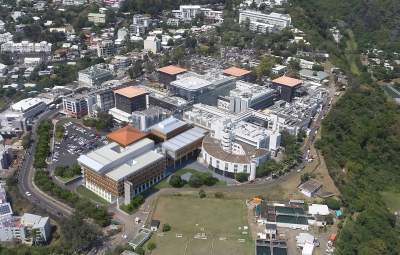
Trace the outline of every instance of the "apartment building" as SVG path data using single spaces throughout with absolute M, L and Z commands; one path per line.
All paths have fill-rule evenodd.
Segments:
M 84 0 L 62 0 L 62 4 L 68 6 L 79 6 L 84 4 L 88 1 Z
M 132 24 L 130 27 L 130 31 L 131 35 L 140 36 L 144 35 L 151 23 L 151 17 L 147 15 L 139 14 L 137 14 L 133 16 Z
M 239 23 L 244 23 L 248 21 L 249 23 L 249 29 L 252 31 L 263 33 L 277 31 L 290 27 L 291 23 L 291 19 L 290 15 L 286 14 L 282 14 L 273 12 L 269 14 L 266 14 L 259 11 L 251 10 L 239 10 Z
M 4 33 L 0 34 L 0 44 L 6 43 L 7 42 L 11 42 L 13 39 L 13 35 L 9 32 Z
M 97 44 L 97 56 L 100 57 L 107 58 L 111 57 L 115 54 L 116 50 L 116 48 L 113 41 L 111 40 L 103 40 Z
M 106 14 L 102 13 L 88 13 L 88 20 L 89 22 L 93 22 L 95 24 L 105 24 L 106 20 Z
M 82 155 L 77 159 L 83 170 L 84 182 L 86 187 L 101 197 L 110 202 L 114 202 L 119 198 L 124 198 L 125 203 L 129 203 L 131 198 L 146 190 L 163 179 L 165 175 L 165 160 L 164 155 L 154 150 L 154 141 L 147 138 L 145 134 L 129 126 L 111 133 L 107 136 L 112 142 L 85 155 Z
M 78 72 L 78 81 L 80 84 L 85 85 L 90 87 L 99 86 L 104 82 L 109 80 L 113 78 L 113 74 L 108 70 L 105 69 L 97 66 L 93 66 L 88 68 L 87 68 Z
M 86 115 L 88 114 L 88 108 L 87 95 L 76 94 L 68 97 L 64 97 L 62 101 L 63 107 L 63 112 L 67 115 L 71 117 L 77 118 L 81 118 Z
M 148 36 L 144 41 L 144 51 L 149 52 L 149 51 L 155 54 L 161 51 L 161 40 L 159 39 L 155 36 Z
M 205 18 L 214 20 L 222 22 L 223 20 L 223 12 L 221 11 L 217 11 L 207 8 L 203 8 L 199 5 L 180 5 L 180 6 L 179 10 L 172 10 L 172 13 L 175 18 L 177 18 L 181 20 L 189 21 L 201 14 L 204 14 Z
M 104 5 L 109 6 L 115 8 L 120 8 L 121 5 L 124 0 L 103 0 Z
M 38 55 L 50 55 L 52 48 L 52 44 L 45 41 L 44 41 L 37 43 L 26 41 L 22 41 L 18 43 L 12 42 L 13 41 L 9 41 L 4 43 L 1 45 L 1 52 L 4 53 L 10 53 L 14 55 L 20 56 L 21 55 L 23 56 L 35 54 Z

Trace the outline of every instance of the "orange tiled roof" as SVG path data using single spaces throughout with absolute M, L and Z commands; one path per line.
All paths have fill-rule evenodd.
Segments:
M 231 67 L 229 68 L 224 70 L 224 74 L 231 75 L 231 76 L 240 77 L 248 74 L 252 72 L 248 70 L 236 67 Z
M 147 93 L 145 89 L 143 88 L 131 86 L 123 88 L 113 91 L 116 93 L 122 95 L 126 97 L 131 98 Z
M 303 81 L 298 79 L 293 78 L 286 76 L 282 76 L 278 78 L 273 80 L 273 81 L 271 82 L 276 83 L 290 87 L 295 87 L 302 84 Z
M 131 126 L 128 125 L 124 127 L 116 130 L 112 132 L 107 135 L 107 138 L 125 147 L 129 145 L 146 137 L 147 135 L 148 134 L 144 133 L 137 129 Z
M 157 69 L 157 71 L 165 73 L 171 75 L 176 75 L 187 71 L 186 69 L 176 66 L 172 65 L 168 65 L 170 66 L 167 66 Z

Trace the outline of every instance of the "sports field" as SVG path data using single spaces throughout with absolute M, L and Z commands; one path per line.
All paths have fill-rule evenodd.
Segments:
M 153 235 L 151 240 L 156 243 L 157 247 L 151 254 L 158 255 L 201 255 L 205 254 L 216 255 L 241 255 L 254 254 L 254 244 L 251 238 L 250 229 L 244 229 L 248 226 L 247 219 L 247 211 L 244 201 L 228 199 L 215 199 L 212 194 L 207 194 L 211 197 L 201 199 L 195 196 L 175 196 L 171 195 L 159 197 L 156 206 L 155 211 L 152 218 L 160 220 L 162 224 L 167 223 L 172 227 L 171 231 L 162 233 L 161 229 Z

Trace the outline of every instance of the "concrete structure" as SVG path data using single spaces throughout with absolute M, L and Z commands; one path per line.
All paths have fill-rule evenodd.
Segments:
M 132 20 L 132 24 L 130 27 L 130 31 L 131 35 L 140 36 L 144 35 L 146 32 L 151 23 L 151 17 L 146 15 L 139 14 L 135 14 L 137 15 L 134 15 Z
M 154 106 L 153 106 L 141 111 L 136 111 L 132 113 L 132 122 L 133 126 L 141 130 L 142 131 L 146 131 L 150 129 L 150 127 L 156 124 L 165 119 L 171 115 L 171 112 L 167 110 L 160 107 Z
M 128 87 L 122 88 L 114 91 L 115 99 L 115 108 L 119 110 L 123 111 L 129 114 L 132 114 L 132 112 L 137 111 L 145 110 L 147 108 L 148 104 L 148 93 L 144 88 L 138 87 L 130 86 Z
M 303 81 L 286 76 L 282 76 L 278 78 L 273 80 L 272 83 L 271 87 L 277 90 L 279 94 L 280 98 L 288 102 L 291 102 L 297 89 L 303 84 Z
M 104 5 L 114 8 L 118 9 L 118 7 L 119 9 L 121 5 L 124 0 L 103 0 Z
M 273 105 L 276 94 L 274 90 L 255 84 L 241 81 L 237 81 L 235 89 L 234 89 L 229 92 L 229 96 L 223 97 L 218 98 L 218 108 L 219 108 L 236 113 L 244 112 L 251 108 L 256 110 L 263 109 L 269 106 Z
M 78 6 L 82 5 L 86 3 L 86 0 L 62 0 L 62 4 L 68 6 Z
M 107 112 L 114 107 L 115 107 L 115 100 L 114 93 L 112 89 L 113 88 L 106 88 L 98 90 L 89 93 L 87 97 L 87 101 L 88 115 L 92 116 L 97 116 L 97 113 L 102 112 Z
M 88 114 L 88 105 L 87 96 L 85 95 L 79 94 L 75 94 L 75 95 L 64 97 L 62 101 L 63 108 L 63 112 L 67 115 L 71 117 L 77 118 L 81 118 Z
M 303 69 L 299 71 L 300 77 L 301 79 L 310 81 L 315 82 L 321 83 L 329 80 L 329 74 L 326 73 L 322 71 L 315 71 L 307 69 Z
M 128 204 L 133 196 L 135 196 L 146 190 L 164 178 L 165 162 L 164 156 L 154 150 L 154 142 L 146 137 L 124 147 L 114 141 L 86 155 L 82 155 L 77 159 L 83 170 L 84 182 L 86 187 L 109 202 L 115 202 L 119 197 L 124 197 L 124 203 Z M 126 138 L 125 132 L 121 132 L 117 137 L 125 144 Z
M 285 14 L 281 14 L 273 12 L 269 14 L 265 14 L 259 11 L 249 10 L 239 10 L 239 23 L 244 23 L 249 22 L 249 29 L 253 31 L 262 33 L 278 31 L 291 26 L 291 19 L 290 15 Z
M 109 71 L 105 69 L 98 66 L 94 66 L 87 68 L 78 72 L 78 79 L 79 83 L 85 86 L 93 87 L 95 86 L 99 86 L 104 82 L 109 80 L 113 78 L 113 74 Z
M 203 138 L 207 134 L 207 130 L 201 129 L 203 128 L 194 127 L 183 132 L 166 141 L 162 145 L 162 151 L 166 154 L 167 158 L 167 163 L 173 163 L 187 159 L 192 156 L 197 155 L 196 153 L 200 150 Z
M 323 204 L 313 204 L 309 206 L 308 211 L 309 214 L 314 216 L 317 215 L 326 216 L 330 214 L 328 206 Z
M 181 97 L 190 102 L 194 102 L 195 103 L 199 102 L 211 105 L 216 105 L 218 97 L 222 95 L 227 95 L 230 90 L 234 88 L 236 78 L 234 77 L 228 76 L 221 74 L 220 70 L 210 69 L 203 75 L 198 74 L 193 72 L 187 72 L 176 76 L 176 80 L 171 82 L 167 87 L 169 94 Z
M 178 75 L 187 72 L 187 70 L 183 68 L 177 66 L 171 65 L 167 66 L 165 66 L 161 68 L 157 69 L 158 77 L 159 81 L 164 84 L 167 85 L 176 80 Z
M 155 137 L 155 140 L 164 141 L 168 140 L 181 133 L 189 129 L 189 125 L 185 122 L 175 118 L 176 117 L 170 117 L 151 127 L 150 131 L 153 137 Z
M 322 187 L 322 184 L 321 184 L 317 181 L 313 179 L 311 179 L 301 184 L 299 187 L 300 192 L 304 194 L 305 196 L 310 197 L 314 196 L 315 193 L 319 191 Z
M 154 36 L 148 36 L 144 41 L 144 51 L 149 51 L 155 54 L 161 51 L 161 40 Z
M 13 55 L 13 57 L 14 57 L 37 56 L 46 59 L 51 53 L 52 48 L 52 44 L 45 41 L 42 41 L 38 43 L 35 43 L 27 41 L 22 41 L 18 43 L 12 42 L 13 41 L 9 41 L 2 44 L 1 45 L 1 53 L 9 53 Z
M 106 20 L 106 14 L 102 13 L 88 13 L 88 20 L 89 22 L 93 22 L 95 24 L 105 24 Z
M 78 72 L 78 81 L 81 85 L 90 87 L 94 87 L 99 86 L 104 82 L 112 79 L 113 78 L 113 74 L 109 71 L 105 69 L 98 66 L 92 66 Z
M 0 115 L 0 133 L 3 134 L 14 135 L 22 132 L 28 128 L 29 124 L 33 118 L 45 110 L 47 106 L 41 99 L 35 98 L 27 98 L 11 105 L 10 108 L 4 111 Z
M 180 6 L 179 10 L 172 10 L 172 13 L 174 17 L 180 19 L 180 20 L 189 21 L 201 14 L 203 14 L 206 19 L 222 22 L 223 20 L 223 13 L 222 11 L 218 11 L 207 8 L 203 8 L 199 5 L 180 5 Z
M 115 54 L 116 50 L 114 43 L 112 40 L 103 40 L 97 44 L 97 56 L 100 57 L 107 58 L 111 57 Z

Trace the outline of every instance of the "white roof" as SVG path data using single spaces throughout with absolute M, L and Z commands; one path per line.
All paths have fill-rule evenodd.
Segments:
M 122 147 L 114 142 L 104 146 L 86 155 L 82 155 L 78 158 L 78 162 L 94 171 L 105 174 L 105 175 L 114 180 L 118 181 L 151 164 L 163 158 L 163 155 L 154 151 L 150 151 L 154 148 L 154 142 L 147 138 L 145 138 L 137 142 L 126 147 Z
M 304 246 L 304 244 L 308 242 L 309 243 L 313 243 L 315 238 L 314 237 L 314 236 L 308 233 L 301 233 L 297 236 L 296 237 L 297 245 L 300 246 Z
M 328 215 L 330 214 L 329 209 L 327 205 L 317 204 L 311 204 L 313 205 L 309 206 L 309 214 L 314 215 Z
M 19 111 L 24 112 L 29 109 L 43 102 L 41 100 L 37 98 L 26 98 L 12 105 L 11 104 L 11 109 L 15 111 Z
M 164 134 L 170 133 L 170 132 L 175 130 L 186 125 L 186 123 L 185 122 L 175 118 L 175 117 L 172 116 L 168 118 L 155 125 L 150 129 L 155 130 L 156 130 L 163 133 Z
M 162 146 L 165 149 L 173 151 L 176 151 L 204 137 L 207 132 L 207 131 L 203 129 L 198 127 L 194 127 L 194 128 L 188 130 L 182 133 L 163 143 Z
M 179 87 L 188 90 L 195 91 L 206 87 L 211 85 L 212 83 L 204 79 L 199 78 L 195 76 L 190 76 L 188 77 L 182 78 L 178 80 L 172 82 L 171 84 L 177 87 Z
M 118 181 L 126 177 L 131 175 L 137 171 L 157 161 L 161 160 L 164 156 L 162 154 L 152 151 L 150 151 L 140 156 L 130 160 L 121 165 L 105 175 L 109 176 L 108 177 L 116 181 Z
M 302 255 L 312 255 L 313 253 L 314 248 L 314 244 L 309 243 L 305 243 L 305 244 L 302 251 Z

